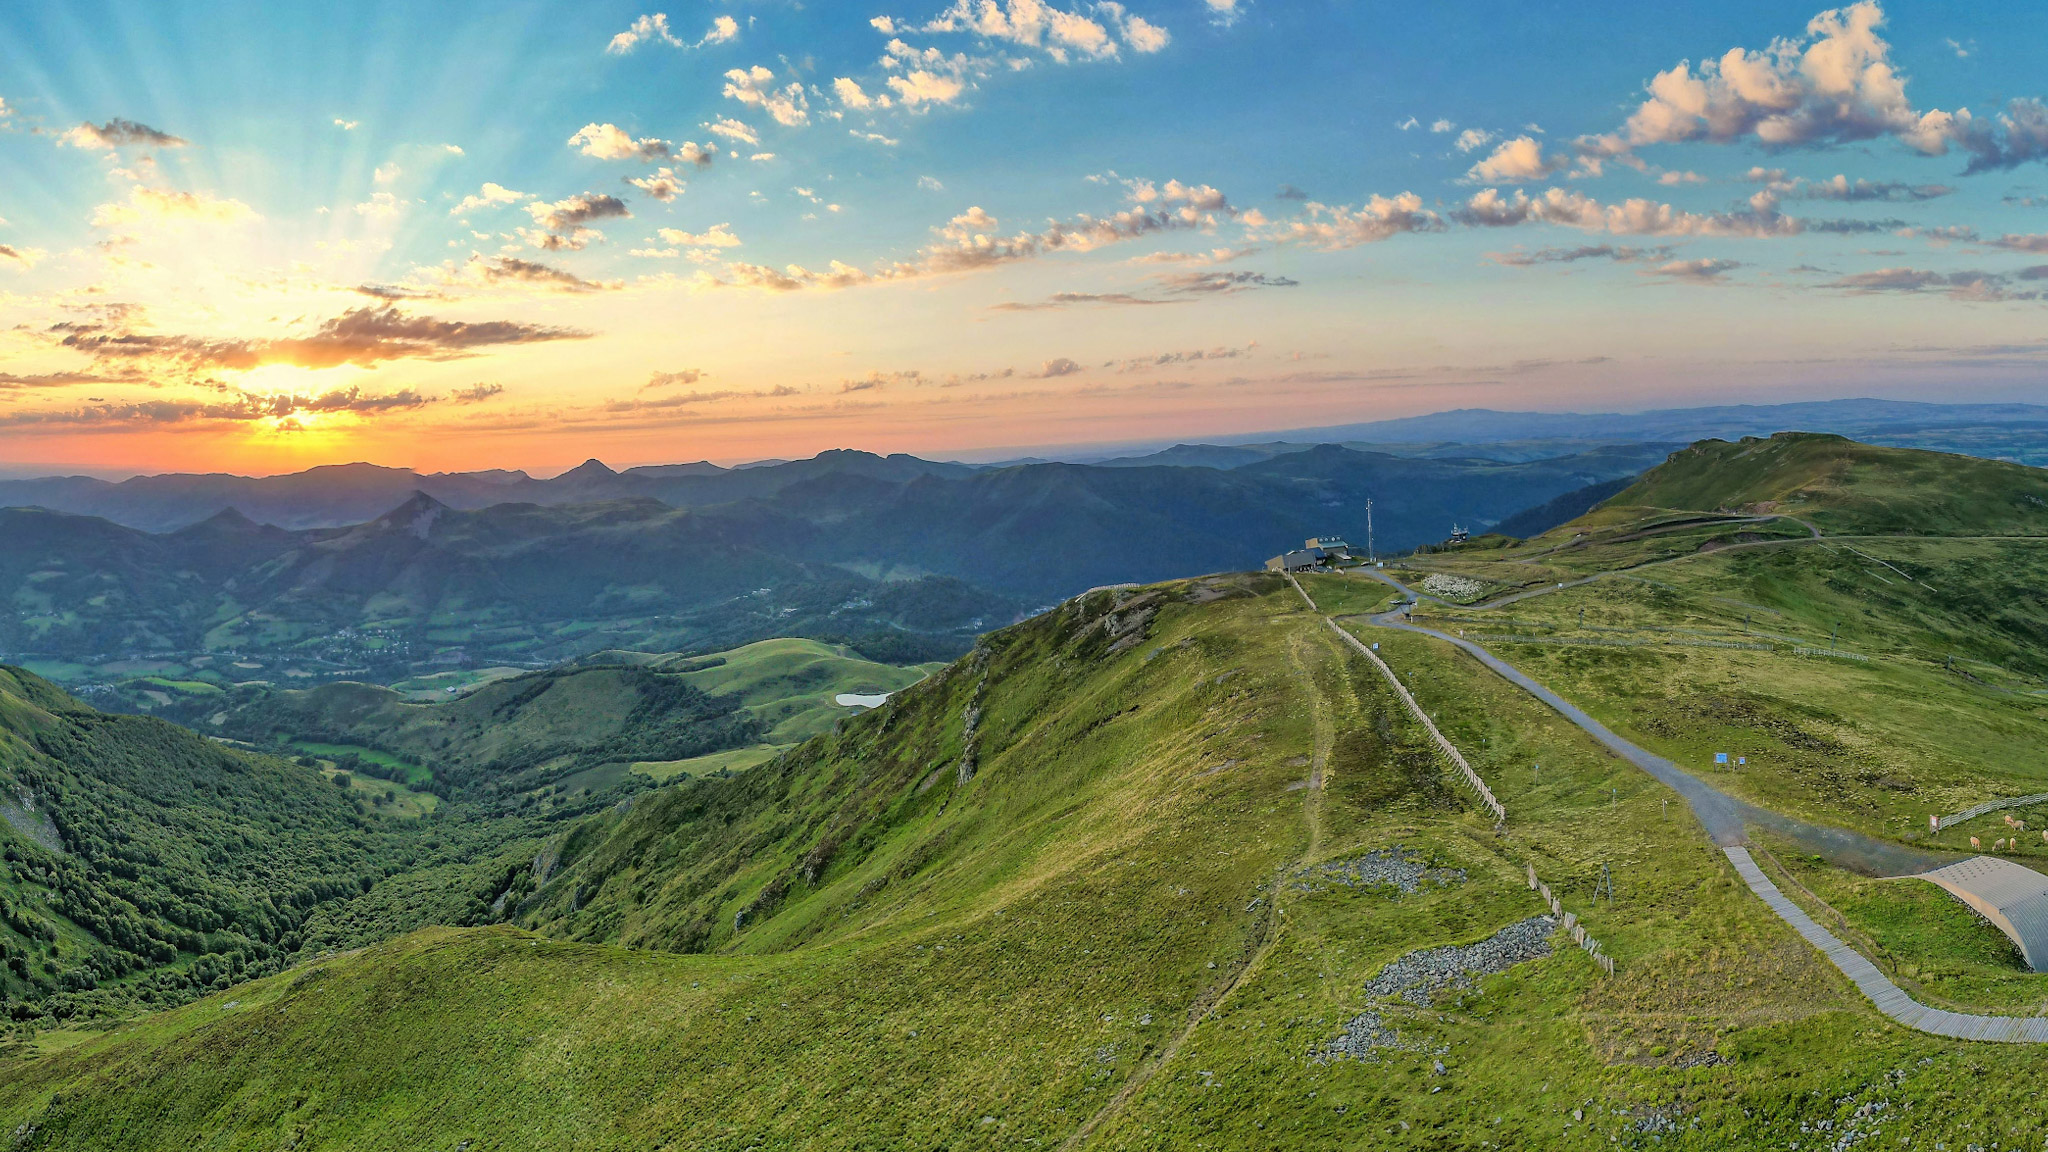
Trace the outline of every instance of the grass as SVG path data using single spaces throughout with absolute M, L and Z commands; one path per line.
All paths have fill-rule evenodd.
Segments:
M 351 794 L 362 799 L 372 812 L 400 819 L 415 819 L 434 812 L 441 799 L 430 792 L 416 791 L 402 783 L 356 774 L 350 776 L 349 789 Z M 331 781 L 344 774 L 329 764 L 322 769 L 323 774 Z
M 690 667 L 716 660 L 714 666 L 683 674 L 683 679 L 711 695 L 735 698 L 766 727 L 765 744 L 789 745 L 829 731 L 849 710 L 832 700 L 839 693 L 889 693 L 906 687 L 930 672 L 933 666 L 903 667 L 865 660 L 844 646 L 797 638 L 779 638 L 751 644 L 706 658 L 677 658 L 655 667 Z
M 315 757 L 330 758 L 351 755 L 391 770 L 405 773 L 403 783 L 407 785 L 425 783 L 432 779 L 431 769 L 386 752 L 365 746 L 301 740 L 290 741 L 293 748 Z
M 758 744 L 683 760 L 655 762 L 639 762 L 631 765 L 631 770 L 666 784 L 683 777 L 702 777 L 747 770 L 767 761 L 787 749 L 789 745 Z
M 2031 1106 L 2048 1073 L 2025 1061 L 1980 1078 L 1987 1051 L 1890 1027 L 1755 898 L 1657 787 L 1475 663 L 1426 638 L 1373 631 L 1386 656 L 1510 808 L 1504 835 L 1448 780 L 1382 682 L 1283 587 L 1252 598 L 1167 601 L 1140 643 L 1110 654 L 1099 605 L 1018 629 L 973 660 L 767 769 L 656 793 L 565 846 L 558 876 L 527 899 L 543 937 L 509 927 L 434 929 L 239 988 L 0 1069 L 0 1125 L 34 1125 L 36 1148 L 417 1148 L 637 1148 L 1052 1147 L 1094 1119 L 1090 1148 L 1587 1147 L 1647 1143 L 1649 1117 L 1670 1117 L 1661 1148 L 1788 1147 L 1814 1124 L 1881 1126 L 1885 1138 L 2035 1142 L 2044 1134 Z M 1569 947 L 1423 1009 L 1394 1011 L 1406 1045 L 1369 1063 L 1315 1056 L 1361 1005 L 1361 986 L 1388 961 L 1417 948 L 1473 941 L 1538 910 L 1520 875 L 1530 861 L 1621 961 L 1611 980 Z M 1466 873 L 1462 883 L 1417 893 L 1289 886 L 1302 868 L 1394 844 Z M 694 956 L 616 946 L 670 931 L 701 907 L 721 926 Z M 762 886 L 800 866 L 842 816 L 843 848 L 764 906 Z M 953 771 L 965 707 L 979 698 L 982 759 L 971 782 Z M 1595 905 L 1591 885 L 1601 862 L 1613 867 L 1620 899 Z M 1326 788 L 1300 788 L 1321 756 Z

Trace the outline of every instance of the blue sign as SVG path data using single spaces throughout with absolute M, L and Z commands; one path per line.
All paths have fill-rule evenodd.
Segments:
M 1729 761 L 1729 756 L 1726 752 L 1715 753 L 1715 764 L 1727 764 Z

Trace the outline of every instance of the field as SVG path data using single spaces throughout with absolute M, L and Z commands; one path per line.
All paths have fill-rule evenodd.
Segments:
M 759 744 L 684 760 L 660 762 L 639 762 L 631 765 L 631 770 L 666 784 L 681 777 L 702 777 L 746 770 L 765 762 L 786 749 L 788 745 Z

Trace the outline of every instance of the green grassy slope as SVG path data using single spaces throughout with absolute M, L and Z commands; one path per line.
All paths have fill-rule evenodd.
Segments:
M 1372 668 L 1341 645 L 1286 586 L 1259 576 L 1098 595 L 988 638 L 976 655 L 768 767 L 646 794 L 548 845 L 507 894 L 507 913 L 548 935 L 507 927 L 430 931 L 334 958 L 46 1052 L 0 1055 L 0 1124 L 22 1148 L 575 1149 L 940 1148 L 1779 1147 L 1877 1129 L 1883 1140 L 2037 1143 L 2045 1133 L 2031 1106 L 2048 1075 L 2030 1060 L 1981 1076 L 1991 1052 L 1891 1028 L 1746 890 L 1666 793 L 1497 678 L 1420 636 L 1371 636 L 1510 808 L 1504 831 L 1471 807 Z M 1612 979 L 1569 948 L 1420 1005 L 1372 996 L 1367 984 L 1416 949 L 1475 943 L 1539 911 L 1521 876 L 1533 863 L 1621 962 Z M 1396 846 L 1431 869 L 1413 893 L 1337 879 Z M 1329 1047 L 1351 1020 L 1377 1011 L 1388 1043 L 1355 1060 Z M 1591 898 L 1602 863 L 1616 875 L 1617 902 Z
M 1708 439 L 1684 449 L 1603 504 L 1605 510 L 1647 508 L 1789 514 L 1811 520 L 1830 533 L 2048 535 L 2048 471 L 2016 464 L 1910 449 L 1879 447 L 1825 434 L 1781 433 L 1767 439 L 1747 438 L 1734 443 Z
M 414 703 L 398 692 L 374 685 L 341 682 L 306 690 L 272 693 L 226 715 L 220 730 L 262 742 L 288 740 L 375 750 L 401 762 L 365 770 L 424 783 L 422 775 L 431 775 L 435 789 L 451 796 L 479 789 L 495 792 L 533 790 L 599 765 L 690 757 L 755 743 L 769 728 L 732 699 L 706 695 L 683 677 L 629 664 L 564 668 L 490 682 L 458 698 L 438 703 Z

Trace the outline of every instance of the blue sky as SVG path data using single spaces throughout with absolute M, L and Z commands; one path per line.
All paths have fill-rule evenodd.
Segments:
M 1268 0 L 1039 4 L 1018 0 L 904 4 L 206 4 L 157 2 L 0 9 L 0 457 L 120 470 L 213 463 L 259 471 L 359 457 L 432 468 L 792 455 L 837 445 L 936 453 L 1346 422 L 1450 407 L 1629 408 L 1835 396 L 2037 400 L 2048 255 L 2048 113 L 2041 108 L 2048 9 L 2002 5 L 1281 4 Z

